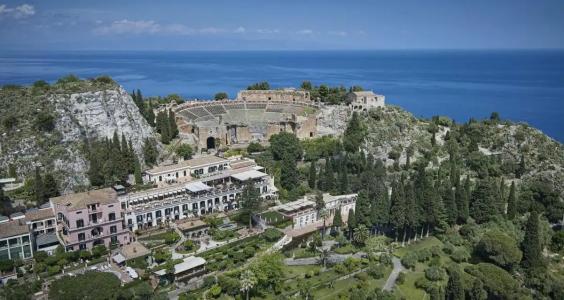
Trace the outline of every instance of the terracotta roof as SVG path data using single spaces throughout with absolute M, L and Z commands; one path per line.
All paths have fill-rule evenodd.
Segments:
M 211 164 L 227 163 L 230 162 L 226 159 L 211 155 L 205 156 L 195 158 L 188 160 L 183 161 L 176 164 L 159 166 L 146 171 L 146 173 L 152 174 L 159 173 L 167 172 L 189 168 L 194 168 Z
M 22 219 L 18 219 L 20 220 L 14 220 L 2 223 L 0 223 L 0 238 L 6 238 L 14 236 L 17 236 L 25 234 L 29 234 L 29 229 L 24 220 Z
M 53 210 L 50 208 L 45 208 L 41 209 L 37 209 L 31 210 L 26 211 L 25 216 L 26 221 L 35 221 L 47 219 L 56 217 L 55 216 Z
M 98 203 L 104 205 L 114 203 L 118 203 L 117 194 L 112 188 L 103 188 L 105 189 L 94 190 L 86 192 L 70 194 L 53 198 L 50 199 L 53 204 L 67 206 L 69 210 L 75 210 L 86 209 L 88 204 L 89 205 Z
M 144 246 L 140 243 L 136 241 L 126 245 L 122 246 L 120 253 L 124 256 L 125 260 L 128 260 L 143 256 L 149 255 L 152 252 L 149 250 Z

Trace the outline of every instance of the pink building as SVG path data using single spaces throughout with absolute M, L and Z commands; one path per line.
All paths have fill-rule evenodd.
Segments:
M 58 236 L 67 251 L 72 251 L 85 249 L 89 249 L 98 244 L 104 244 L 107 248 L 112 244 L 124 245 L 130 242 L 130 235 L 124 223 L 123 215 L 116 191 L 109 188 L 80 193 L 70 194 L 49 199 L 53 208 L 58 222 Z

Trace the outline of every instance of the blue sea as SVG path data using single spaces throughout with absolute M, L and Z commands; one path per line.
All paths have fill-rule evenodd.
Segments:
M 234 98 L 237 91 L 254 82 L 267 80 L 273 87 L 298 87 L 303 80 L 309 80 L 316 84 L 343 85 L 347 86 L 358 85 L 385 95 L 387 103 L 398 105 L 419 116 L 447 115 L 459 122 L 467 121 L 470 117 L 487 118 L 493 110 L 499 112 L 502 118 L 525 122 L 540 129 L 560 142 L 564 141 L 564 51 L 533 50 L 495 51 L 408 51 L 267 51 L 223 52 L 214 51 L 200 52 L 122 52 L 108 51 L 86 52 L 0 52 L 0 84 L 29 84 L 40 79 L 52 82 L 62 76 L 72 73 L 86 78 L 106 74 L 111 76 L 128 90 L 140 89 L 145 96 L 163 96 L 174 92 L 187 98 L 210 99 L 216 92 L 224 91 Z

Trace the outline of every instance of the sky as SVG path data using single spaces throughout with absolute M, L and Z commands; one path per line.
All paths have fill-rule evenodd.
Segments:
M 176 0 L 172 1 L 72 0 L 7 1 L 0 0 L 0 50 L 298 50 L 360 50 L 383 49 L 513 49 L 564 48 L 564 0 L 483 0 L 465 1 L 440 0 L 372 1 L 351 0 L 345 1 L 315 0 L 242 0 L 204 1 Z

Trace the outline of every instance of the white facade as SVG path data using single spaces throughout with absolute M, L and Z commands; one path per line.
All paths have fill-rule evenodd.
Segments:
M 238 179 L 252 180 L 263 198 L 276 197 L 277 190 L 274 186 L 274 181 L 269 175 L 260 171 L 262 168 L 256 165 L 234 169 L 229 166 L 221 171 L 213 174 L 203 175 L 200 179 L 196 179 L 183 183 L 178 183 L 145 191 L 123 195 L 118 198 L 125 213 L 125 222 L 130 230 L 136 230 L 155 226 L 172 221 L 211 213 L 238 209 L 238 199 L 244 188 L 244 183 Z
M 378 95 L 370 91 L 361 91 L 357 92 L 350 92 L 347 96 L 347 102 L 349 103 L 349 107 L 352 111 L 361 112 L 365 112 L 373 108 L 382 107 L 385 105 L 385 97 L 382 95 Z
M 149 170 L 145 171 L 144 182 L 151 182 L 155 184 L 161 184 L 188 181 L 194 178 L 209 174 L 217 173 L 229 168 L 229 160 L 213 156 L 204 156 L 180 162 L 176 164 L 159 166 Z

